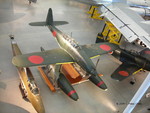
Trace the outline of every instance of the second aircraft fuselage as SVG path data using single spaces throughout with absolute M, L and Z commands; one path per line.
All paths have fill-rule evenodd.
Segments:
M 48 26 L 53 35 L 56 39 L 60 47 L 64 50 L 73 58 L 75 62 L 79 64 L 89 75 L 98 75 L 97 71 L 96 70 L 95 66 L 92 61 L 83 50 L 81 46 L 76 43 L 74 39 L 67 35 L 62 32 L 55 27 L 53 26 Z

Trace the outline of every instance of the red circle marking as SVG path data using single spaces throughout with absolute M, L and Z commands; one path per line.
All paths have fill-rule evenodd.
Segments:
M 97 85 L 98 86 L 100 86 L 105 83 L 102 81 L 100 81 Z
M 105 45 L 101 45 L 99 46 L 102 50 L 106 51 L 110 51 L 111 49 L 111 47 L 107 45 L 103 44 Z
M 119 71 L 118 73 L 123 76 L 129 76 L 129 73 L 126 71 Z
M 147 54 L 150 54 L 150 51 L 146 51 L 143 53 Z
M 57 33 L 58 32 L 54 31 L 52 33 L 55 38 L 57 34 Z
M 28 60 L 32 63 L 36 64 L 40 64 L 45 60 L 40 56 L 32 56 L 28 57 Z
M 74 90 L 73 90 L 69 92 L 68 95 L 69 96 L 70 96 L 75 93 L 77 92 Z

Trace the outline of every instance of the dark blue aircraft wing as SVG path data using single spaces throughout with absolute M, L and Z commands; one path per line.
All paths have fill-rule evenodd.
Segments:
M 121 81 L 132 75 L 133 73 L 140 69 L 140 67 L 136 66 L 137 65 L 124 63 L 122 64 L 115 70 L 111 76 L 113 79 Z

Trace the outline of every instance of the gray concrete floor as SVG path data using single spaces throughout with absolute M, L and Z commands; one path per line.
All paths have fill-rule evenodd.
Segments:
M 40 51 L 40 45 L 46 49 L 58 48 L 58 45 L 49 31 L 47 27 L 32 27 L 27 24 L 34 21 L 41 21 L 46 19 L 48 8 L 52 8 L 54 12 L 54 20 L 64 20 L 69 22 L 69 25 L 58 26 L 58 28 L 68 34 L 72 34 L 72 37 L 81 44 L 89 44 L 95 42 L 95 38 L 97 34 L 103 27 L 104 23 L 98 20 L 89 19 L 89 15 L 85 12 L 90 8 L 86 5 L 85 5 L 69 0 L 40 0 L 35 4 L 29 5 L 27 0 L 0 0 L 0 72 L 1 70 L 0 79 L 0 113 L 36 113 L 36 112 L 30 103 L 27 102 L 22 99 L 21 94 L 18 87 L 19 83 L 19 77 L 16 70 L 15 66 L 13 66 L 11 62 L 12 56 L 12 52 L 10 42 L 8 35 L 11 34 L 15 35 L 15 38 L 20 48 L 23 53 L 28 53 L 38 51 Z M 45 107 L 46 113 L 122 113 L 125 108 L 147 75 L 147 73 L 139 73 L 135 76 L 136 82 L 134 85 L 129 84 L 131 77 L 121 82 L 117 82 L 110 78 L 110 74 L 119 66 L 120 62 L 116 60 L 111 56 L 105 55 L 100 57 L 100 62 L 97 68 L 98 72 L 104 74 L 102 78 L 108 86 L 108 91 L 105 92 L 89 82 L 86 82 L 79 85 L 74 86 L 78 94 L 80 99 L 76 102 L 72 100 L 65 95 L 60 91 L 52 93 L 46 85 L 40 75 L 36 67 L 32 67 L 31 69 L 38 85 L 40 89 L 41 94 Z M 150 98 L 145 98 L 145 95 L 141 100 L 141 104 L 136 106 L 133 113 L 148 113 L 147 108 L 150 108 Z M 96 62 L 97 58 L 92 61 Z

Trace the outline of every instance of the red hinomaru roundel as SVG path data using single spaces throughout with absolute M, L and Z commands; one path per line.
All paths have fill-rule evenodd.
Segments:
M 33 55 L 33 56 L 28 57 L 28 60 L 32 63 L 36 64 L 40 64 L 45 60 L 40 56 Z
M 104 44 L 99 46 L 102 50 L 106 51 L 110 51 L 111 49 L 112 48 L 108 45 Z
M 129 73 L 126 71 L 119 71 L 118 73 L 123 76 L 129 76 Z

